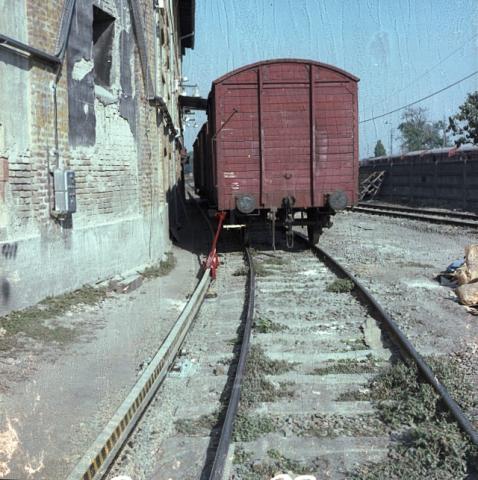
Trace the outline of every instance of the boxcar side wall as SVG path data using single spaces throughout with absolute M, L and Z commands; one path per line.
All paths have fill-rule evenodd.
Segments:
M 340 190 L 346 193 L 350 205 L 357 201 L 358 176 L 357 80 L 338 71 L 318 64 L 296 61 L 263 62 L 214 83 L 211 96 L 216 102 L 208 118 L 214 118 L 216 137 L 214 142 L 218 209 L 234 209 L 236 197 L 241 194 L 253 195 L 261 209 L 280 206 L 282 199 L 288 196 L 294 197 L 298 208 L 321 207 L 326 203 L 327 194 Z
M 218 201 L 218 194 L 217 185 L 218 181 L 217 176 L 217 165 L 216 142 L 216 136 L 215 134 L 217 131 L 215 115 L 215 99 L 212 95 L 209 100 L 208 113 L 208 124 L 209 128 L 208 141 L 208 152 L 210 164 L 210 183 L 208 193 L 208 197 L 212 205 L 217 205 Z
M 375 198 L 376 200 L 422 207 L 437 207 L 478 212 L 478 148 L 466 146 L 458 150 L 450 149 L 438 149 L 427 151 L 413 152 L 400 156 L 385 157 L 363 161 L 360 166 L 360 176 L 363 180 L 375 171 L 385 171 L 385 176 L 382 185 Z

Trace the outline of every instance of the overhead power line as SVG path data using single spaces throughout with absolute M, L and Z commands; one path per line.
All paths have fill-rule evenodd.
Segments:
M 366 123 L 392 114 L 405 109 L 419 103 L 432 97 L 472 77 L 478 73 L 478 69 L 470 74 L 432 93 L 428 95 L 410 103 L 385 113 L 362 120 L 358 123 Z
M 450 58 L 465 47 L 466 45 L 477 37 L 478 37 L 478 33 L 475 33 L 462 44 L 457 48 L 452 51 L 444 57 L 440 59 L 437 63 L 432 66 L 415 78 L 409 83 L 403 87 L 391 93 L 387 96 L 387 100 L 390 96 L 394 96 L 399 94 L 406 90 L 411 86 L 415 84 L 420 80 L 430 73 L 430 72 Z M 372 107 L 373 108 L 379 104 L 375 103 Z

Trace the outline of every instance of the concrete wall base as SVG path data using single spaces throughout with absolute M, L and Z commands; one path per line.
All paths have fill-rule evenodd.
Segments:
M 45 233 L 27 238 L 19 239 L 2 246 L 3 268 L 1 283 L 3 296 L 0 308 L 0 315 L 5 315 L 9 311 L 30 306 L 48 296 L 58 295 L 78 288 L 86 284 L 93 284 L 118 274 L 135 269 L 139 270 L 162 259 L 171 248 L 168 229 L 168 205 L 160 205 L 153 213 L 122 218 L 117 221 L 83 228 L 63 229 L 61 235 Z

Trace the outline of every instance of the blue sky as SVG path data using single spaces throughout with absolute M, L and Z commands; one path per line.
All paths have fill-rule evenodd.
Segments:
M 478 69 L 478 0 L 239 0 L 196 0 L 196 27 L 195 50 L 188 50 L 184 59 L 183 72 L 189 79 L 188 84 L 198 83 L 201 96 L 207 96 L 213 80 L 228 71 L 256 61 L 275 58 L 307 58 L 335 65 L 348 71 L 359 77 L 359 110 L 361 120 L 392 110 L 438 90 Z M 360 154 L 362 158 L 372 155 L 376 140 L 381 138 L 388 152 L 392 133 L 394 154 L 399 151 L 398 127 L 401 112 L 360 125 Z M 478 89 L 478 74 L 456 86 L 419 104 L 428 109 L 429 119 L 436 121 L 453 114 L 466 97 L 467 92 Z M 189 148 L 197 132 L 193 127 L 186 130 L 186 144 Z M 204 120 L 201 115 L 196 114 L 200 126 Z

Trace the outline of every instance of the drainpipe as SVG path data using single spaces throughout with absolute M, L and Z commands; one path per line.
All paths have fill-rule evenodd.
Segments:
M 57 88 L 61 74 L 67 47 L 73 14 L 76 0 L 65 0 L 65 2 L 60 21 L 60 31 L 57 43 L 57 51 L 56 55 L 60 62 L 57 69 L 54 81 L 52 86 L 54 113 L 54 140 L 55 144 L 54 149 L 55 163 L 57 168 L 61 168 L 63 163 L 59 153 L 58 115 Z M 51 202 L 50 204 L 50 214 L 51 212 Z

